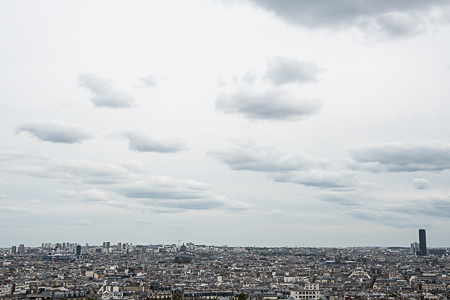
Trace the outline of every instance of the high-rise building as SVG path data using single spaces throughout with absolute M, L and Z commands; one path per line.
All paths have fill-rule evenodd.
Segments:
M 17 247 L 16 246 L 12 246 L 11 252 L 13 253 L 11 254 L 16 254 L 17 252 Z
M 120 241 L 117 245 L 117 248 L 120 252 L 122 249 L 122 244 Z
M 426 236 L 426 232 L 425 229 L 419 229 L 419 250 L 420 248 L 419 255 L 422 256 L 426 256 L 427 254 Z
M 20 244 L 18 248 L 18 253 L 20 254 L 24 254 L 25 252 L 25 248 L 24 244 Z
M 76 255 L 79 256 L 81 255 L 81 245 L 77 245 L 76 248 Z
M 417 242 L 412 242 L 410 246 L 411 246 L 411 252 L 416 255 L 420 250 L 419 245 Z

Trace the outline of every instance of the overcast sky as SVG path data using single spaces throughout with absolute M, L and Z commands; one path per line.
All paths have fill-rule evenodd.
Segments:
M 418 228 L 426 228 L 429 246 L 450 246 L 450 2 L 446 0 L 270 0 L 106 1 L 0 1 L 0 248 L 15 245 L 37 246 L 44 242 L 71 242 L 99 244 L 104 241 L 144 244 L 187 242 L 241 246 L 407 246 L 418 239 Z

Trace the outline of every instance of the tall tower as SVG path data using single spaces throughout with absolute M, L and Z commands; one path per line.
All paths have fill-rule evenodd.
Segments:
M 426 256 L 427 254 L 426 236 L 426 232 L 425 229 L 419 229 L 419 242 L 420 256 Z

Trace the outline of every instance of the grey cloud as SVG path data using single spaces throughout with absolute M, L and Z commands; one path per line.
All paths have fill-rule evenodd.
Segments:
M 69 144 L 80 143 L 88 139 L 93 138 L 91 134 L 80 127 L 74 124 L 61 121 L 57 120 L 33 120 L 35 121 L 26 122 L 16 128 L 16 133 L 26 132 L 42 141 L 45 141 L 55 143 L 62 143 Z
M 143 224 L 152 224 L 152 222 L 148 220 L 144 219 L 139 219 L 135 220 L 136 223 Z
M 366 199 L 361 194 L 353 192 L 325 192 L 318 195 L 318 199 L 329 202 L 342 205 L 349 206 L 353 206 L 362 204 Z
M 143 204 L 153 208 L 152 211 L 176 213 L 187 209 L 194 210 L 226 209 L 227 210 L 246 210 L 254 207 L 245 201 L 230 199 L 225 196 L 215 194 L 211 192 L 209 184 L 192 180 L 182 179 L 174 179 L 164 176 L 153 176 L 144 180 L 122 185 L 118 185 L 113 188 L 116 192 L 128 198 L 140 199 Z
M 82 226 L 89 226 L 93 225 L 93 223 L 89 221 L 85 220 L 82 220 L 74 222 L 75 225 Z
M 427 171 L 440 171 L 450 169 L 450 144 L 437 141 L 428 141 L 430 142 L 405 143 L 390 143 L 370 145 L 353 149 L 349 151 L 354 161 L 349 161 L 347 165 L 351 168 L 364 170 L 372 172 L 404 172 Z
M 241 78 L 241 80 L 242 82 L 252 84 L 257 78 L 257 76 L 255 72 L 251 71 L 247 71 Z
M 365 208 L 352 210 L 347 214 L 359 219 L 369 220 L 386 224 L 397 228 L 410 227 L 419 228 L 429 224 L 429 219 L 423 217 L 423 215 L 442 218 L 450 218 L 450 199 L 448 198 L 433 198 L 411 199 L 404 199 L 403 201 L 391 204 L 387 203 L 380 203 L 380 201 L 376 201 L 376 206 L 371 208 Z M 410 221 L 414 219 L 414 223 Z
M 427 189 L 430 187 L 430 184 L 428 180 L 424 178 L 414 178 L 412 182 L 415 188 L 420 190 Z
M 347 214 L 357 219 L 373 221 L 391 226 L 397 228 L 406 228 L 410 227 L 412 228 L 416 228 L 420 225 L 420 221 L 418 222 L 411 222 L 411 217 L 412 216 L 396 212 L 388 211 L 373 210 L 363 209 L 356 209 L 348 212 Z
M 321 68 L 317 67 L 317 65 L 311 62 L 301 61 L 294 59 L 284 57 L 276 56 L 267 62 L 267 69 L 265 74 L 265 78 L 271 81 L 273 84 L 278 85 L 289 83 L 296 83 L 301 84 L 309 82 L 317 82 L 317 76 L 322 70 Z
M 229 199 L 228 197 L 220 195 L 213 195 L 207 198 L 189 199 L 163 199 L 165 200 L 148 199 L 144 200 L 144 204 L 153 206 L 152 211 L 162 212 L 167 213 L 176 213 L 180 212 L 184 210 L 217 210 L 240 211 L 245 211 L 253 208 L 253 205 L 246 202 L 237 200 Z
M 79 194 L 74 190 L 58 190 L 54 192 L 59 196 L 63 198 L 74 198 Z
M 169 138 L 165 140 L 158 140 L 145 134 L 138 132 L 129 131 L 124 133 L 124 136 L 129 139 L 129 149 L 134 151 L 141 152 L 152 152 L 167 153 L 178 152 L 187 149 L 186 144 L 182 141 L 176 138 Z
M 164 176 L 153 176 L 148 179 L 127 184 L 115 186 L 115 190 L 119 193 L 129 198 L 167 199 L 191 199 L 206 198 L 212 196 L 212 194 L 209 190 L 209 185 L 205 183 L 191 180 L 179 180 Z
M 27 161 L 23 161 L 21 166 L 18 162 L 12 166 L 4 166 L 3 170 L 12 173 L 22 174 L 34 177 L 43 178 L 51 178 L 75 184 L 83 183 L 96 184 L 111 184 L 119 182 L 129 182 L 133 177 L 134 173 L 121 166 L 103 162 L 84 160 L 51 159 L 53 160 L 42 160 L 34 162 Z
M 111 81 L 107 79 L 103 78 L 91 73 L 83 73 L 78 75 L 78 81 L 79 85 L 85 87 L 91 91 L 95 95 L 90 99 L 96 107 L 124 108 L 128 108 L 135 105 L 135 99 L 130 95 L 122 91 L 116 89 L 111 85 Z
M 292 95 L 281 89 L 274 89 L 261 92 L 253 89 L 241 88 L 233 93 L 220 93 L 217 97 L 215 103 L 216 110 L 219 110 L 229 114 L 239 114 L 250 119 L 273 120 L 283 120 L 292 121 L 301 120 L 317 113 L 322 108 L 322 102 L 314 98 L 301 98 Z
M 13 168 L 3 161 L 2 170 L 13 173 L 26 175 L 41 178 L 50 178 L 83 187 L 83 184 L 96 185 L 96 188 L 81 191 L 71 190 L 57 190 L 56 195 L 61 199 L 97 201 L 102 204 L 126 209 L 147 210 L 158 212 L 181 212 L 188 209 L 203 210 L 216 209 L 230 211 L 244 211 L 254 207 L 243 200 L 231 199 L 225 196 L 213 193 L 209 184 L 197 181 L 185 179 L 174 179 L 164 176 L 147 176 L 141 172 L 135 173 L 119 165 L 95 161 L 51 159 L 34 161 L 26 159 L 22 161 L 14 161 Z M 15 210 L 12 208 L 4 208 L 4 210 Z M 100 190 L 97 185 L 103 185 Z M 20 163 L 26 165 L 21 167 Z
M 273 148 L 261 147 L 255 144 L 251 144 L 249 145 L 240 145 L 230 149 L 216 150 L 209 151 L 208 154 L 218 160 L 226 164 L 233 170 L 246 170 L 264 172 L 274 172 L 291 171 L 308 170 L 318 166 L 326 166 L 330 164 L 327 160 L 312 156 L 299 151 L 285 152 Z
M 278 182 L 290 182 L 299 184 L 307 186 L 311 186 L 327 188 L 337 188 L 350 187 L 356 185 L 355 173 L 351 172 L 329 172 L 325 171 L 311 170 L 312 171 L 297 172 L 293 172 L 277 173 L 272 176 L 273 181 Z
M 410 35 L 415 35 L 424 32 L 426 29 L 425 23 L 419 15 L 415 14 L 389 14 L 381 16 L 377 19 L 377 25 L 387 34 L 392 37 L 398 37 Z
M 38 158 L 37 156 L 27 153 L 23 152 L 11 151 L 0 151 L 0 161 L 11 161 L 16 160 L 33 159 Z
M 126 160 L 128 161 L 123 161 L 116 163 L 119 165 L 123 167 L 132 172 L 140 173 L 144 171 L 145 169 L 145 167 L 143 163 L 137 160 Z
M 282 210 L 276 209 L 277 210 L 273 210 L 265 213 L 264 215 L 268 217 L 280 217 L 284 215 L 284 212 Z
M 427 198 L 415 199 L 408 199 L 402 202 L 401 204 L 387 205 L 381 209 L 402 213 L 410 215 L 426 215 L 436 217 L 450 218 L 450 197 L 425 197 Z
M 146 75 L 148 76 L 142 77 L 140 79 L 145 87 L 156 87 L 157 81 L 155 77 L 151 75 Z
M 448 16 L 441 12 L 449 7 L 450 3 L 445 0 L 430 0 L 426 1 L 418 0 L 379 0 L 375 1 L 369 0 L 348 0 L 344 1 L 324 0 L 308 1 L 310 0 L 249 0 L 258 6 L 268 11 L 272 12 L 278 17 L 294 25 L 312 29 L 323 29 L 336 30 L 350 28 L 358 28 L 367 33 L 381 33 L 388 36 L 402 36 L 415 34 L 423 30 L 429 23 L 444 22 L 448 22 Z M 436 11 L 440 11 L 442 15 L 436 17 Z

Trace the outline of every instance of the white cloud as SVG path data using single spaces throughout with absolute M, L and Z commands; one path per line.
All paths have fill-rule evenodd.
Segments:
M 30 198 L 29 203 L 34 204 L 42 204 L 43 202 L 37 199 L 31 199 Z
M 91 134 L 82 128 L 77 125 L 57 120 L 36 120 L 32 121 L 26 122 L 16 128 L 16 133 L 26 132 L 42 141 L 45 141 L 55 143 L 62 143 L 69 144 L 80 143 L 93 137 Z
M 78 81 L 79 85 L 85 87 L 91 91 L 95 96 L 90 99 L 96 107 L 124 108 L 128 108 L 135 105 L 135 99 L 130 95 L 122 91 L 116 89 L 111 85 L 111 81 L 105 78 L 103 78 L 91 73 L 81 73 L 78 77 Z
M 96 189 L 89 189 L 91 190 L 87 190 L 80 192 L 80 194 L 83 198 L 84 200 L 91 201 L 107 201 L 108 199 L 108 195 L 106 192 Z

